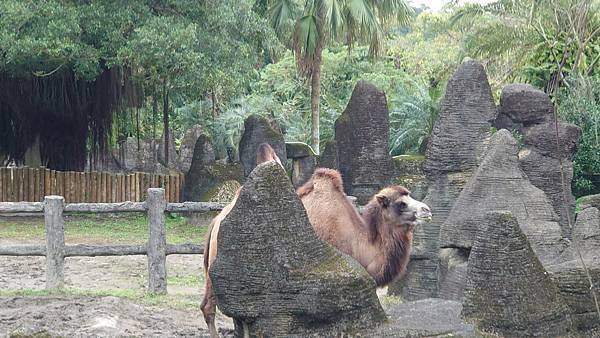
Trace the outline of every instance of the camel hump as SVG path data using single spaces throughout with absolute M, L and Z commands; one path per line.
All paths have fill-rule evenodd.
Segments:
M 311 179 L 297 190 L 297 195 L 301 198 L 309 194 L 314 189 L 314 185 L 316 181 L 329 183 L 334 189 L 339 191 L 339 192 L 343 193 L 343 184 L 342 179 L 340 174 L 337 170 L 325 168 L 317 168 L 311 177 Z

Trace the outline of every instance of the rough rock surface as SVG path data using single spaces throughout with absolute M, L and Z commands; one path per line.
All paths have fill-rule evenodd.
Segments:
M 246 323 L 251 336 L 269 336 L 304 337 L 310 335 L 338 336 L 347 333 L 371 329 L 385 320 L 385 314 L 377 298 L 374 281 L 356 261 L 342 254 L 318 238 L 309 222 L 305 211 L 284 171 L 276 163 L 263 163 L 256 168 L 243 186 L 236 204 L 221 225 L 218 240 L 218 254 L 209 272 L 220 309 L 223 313 L 234 318 L 238 330 L 242 322 Z
M 476 323 L 477 328 L 484 331 L 510 337 L 538 336 L 542 337 L 555 336 L 566 336 L 570 329 L 570 320 L 567 307 L 562 299 L 558 289 L 532 250 L 525 235 L 520 229 L 517 219 L 508 212 L 489 212 L 483 221 L 481 229 L 478 230 L 468 262 L 466 287 L 462 313 L 464 317 Z
M 482 65 L 474 60 L 467 60 L 462 63 L 449 81 L 445 95 L 442 101 L 438 119 L 435 124 L 427 146 L 426 157 L 423 167 L 428 183 L 427 197 L 423 200 L 433 211 L 433 220 L 416 228 L 414 234 L 414 246 L 412 258 L 422 260 L 409 263 L 408 272 L 403 282 L 409 291 L 402 291 L 401 294 L 408 299 L 419 299 L 424 296 L 437 297 L 437 270 L 439 246 L 438 242 L 440 227 L 445 220 L 456 199 L 483 155 L 490 132 L 491 120 L 496 116 L 496 109 L 487 76 Z M 423 270 L 416 268 L 415 263 L 427 268 Z
M 472 325 L 464 323 L 461 317 L 462 304 L 459 302 L 440 299 L 434 299 L 430 298 L 417 301 L 398 304 L 384 304 L 384 308 L 389 318 L 389 322 L 364 336 L 371 337 L 432 337 L 441 336 L 464 337 L 478 337 Z
M 242 183 L 244 179 L 243 170 L 239 163 L 229 164 L 224 164 L 216 161 L 206 164 L 207 157 L 207 151 L 213 150 L 207 148 L 208 139 L 205 135 L 201 135 L 197 140 L 190 169 L 185 177 L 185 181 L 183 189 L 183 196 L 185 201 L 208 201 L 214 194 L 214 190 L 221 184 L 232 179 Z
M 307 156 L 308 157 L 294 158 L 292 161 L 292 183 L 295 188 L 300 187 L 310 179 L 316 167 L 315 157 Z
M 442 298 L 460 301 L 462 298 L 464 293 L 465 283 L 467 276 L 467 270 L 469 254 L 470 250 L 468 250 L 457 248 L 445 248 L 440 250 L 439 259 L 440 259 L 438 271 L 438 286 L 439 290 L 438 293 Z
M 596 312 L 596 307 L 593 296 L 590 291 L 590 283 L 578 253 L 579 251 L 592 280 L 596 294 L 600 295 L 600 251 L 600 211 L 594 207 L 589 207 L 580 212 L 573 229 L 571 246 L 569 254 L 564 254 L 564 262 L 547 267 L 556 281 L 564 299 L 571 309 L 574 323 L 579 329 L 587 329 L 593 327 L 600 327 L 600 321 Z
M 557 221 L 557 217 L 549 201 L 543 192 L 531 184 L 520 169 L 517 154 L 517 142 L 507 130 L 501 130 L 493 135 L 489 148 L 483 161 L 463 190 L 455 203 L 449 216 L 442 226 L 440 233 L 440 247 L 456 247 L 468 249 L 472 247 L 476 234 L 484 223 L 486 213 L 492 210 L 509 210 L 518 220 L 521 228 L 529 240 L 533 249 L 542 263 L 546 265 L 557 261 L 567 247 L 567 242 L 563 240 L 560 226 Z
M 469 171 L 478 164 L 480 158 L 483 154 L 485 147 L 484 140 L 489 136 L 491 123 L 496 114 L 496 109 L 485 71 L 481 64 L 473 60 L 469 60 L 462 63 L 448 83 L 446 93 L 441 103 L 440 111 L 438 119 L 435 123 L 427 149 L 424 170 L 428 175 L 433 176 L 437 175 L 441 172 Z
M 423 164 L 425 160 L 424 156 L 418 155 L 401 155 L 393 157 L 394 171 L 394 177 L 392 183 L 406 187 L 407 189 L 411 191 L 411 196 L 418 200 L 424 199 L 427 191 L 427 180 L 423 170 Z
M 310 179 L 316 167 L 316 155 L 312 149 L 308 144 L 300 142 L 286 142 L 286 152 L 288 159 L 292 159 L 292 182 L 295 188 L 300 186 Z
M 356 196 L 359 204 L 366 204 L 373 195 L 389 183 L 392 166 L 391 158 L 388 153 L 389 145 L 389 115 L 385 93 L 374 86 L 365 81 L 359 81 L 355 87 L 346 109 L 335 122 L 335 136 L 339 169 L 342 175 L 345 190 L 348 195 Z
M 218 202 L 229 203 L 235 197 L 235 193 L 241 186 L 239 182 L 235 180 L 227 180 L 215 186 L 209 191 L 205 194 L 203 200 L 206 200 L 208 202 Z
M 494 124 L 499 129 L 516 130 L 523 133 L 523 128 L 536 124 L 546 122 L 551 120 L 553 115 L 553 106 L 547 94 L 527 84 L 512 84 L 504 87 L 501 95 L 498 116 Z
M 325 142 L 323 146 L 323 150 L 319 156 L 317 162 L 317 166 L 327 168 L 338 170 L 339 166 L 337 151 L 337 146 L 335 140 L 331 140 L 326 142 Z
M 598 209 L 600 209 L 600 194 L 596 194 L 594 195 L 590 195 L 581 197 L 579 201 L 580 201 L 580 205 L 581 209 L 585 209 L 590 207 L 594 207 Z
M 543 190 L 550 200 L 561 224 L 563 236 L 570 237 L 570 226 L 574 221 L 575 199 L 571 192 L 571 182 L 573 175 L 572 159 L 581 136 L 581 129 L 575 125 L 559 121 L 557 126 L 554 122 L 554 106 L 547 94 L 529 85 L 523 84 L 515 84 L 504 87 L 501 96 L 498 116 L 493 124 L 499 129 L 503 128 L 518 133 L 522 136 L 523 148 L 519 155 L 521 168 L 535 186 Z M 564 175 L 564 194 L 561 175 L 561 161 Z M 558 148 L 557 145 L 557 128 L 558 130 Z
M 256 150 L 261 143 L 269 143 L 283 163 L 287 159 L 286 152 L 286 147 L 282 133 L 273 127 L 268 120 L 264 117 L 256 115 L 251 115 L 244 121 L 244 131 L 239 144 L 239 152 L 240 160 L 244 169 L 244 175 L 247 177 L 256 165 Z
M 296 158 L 311 157 L 315 157 L 316 155 L 313 150 L 308 144 L 301 142 L 286 142 L 285 144 L 286 148 L 286 152 L 287 158 L 293 159 Z
M 128 137 L 122 145 L 121 144 L 122 151 L 119 157 L 119 161 L 122 168 L 128 171 L 132 171 L 155 172 L 156 166 L 154 147 L 155 143 L 151 140 L 140 140 L 140 146 L 138 150 L 137 138 L 132 137 Z
M 178 158 L 179 170 L 185 173 L 189 171 L 193 157 L 195 145 L 198 139 L 203 133 L 202 127 L 199 125 L 195 125 L 185 132 L 182 142 L 179 149 L 179 154 Z M 213 152 L 211 143 L 206 143 L 206 146 L 210 147 L 210 150 L 206 149 L 204 153 L 206 157 L 205 162 L 209 163 L 215 160 L 214 150 Z

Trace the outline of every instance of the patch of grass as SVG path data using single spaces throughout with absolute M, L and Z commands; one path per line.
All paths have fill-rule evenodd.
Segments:
M 379 299 L 383 306 L 384 305 L 393 305 L 400 304 L 403 302 L 402 301 L 401 297 L 392 295 L 382 295 L 384 296 L 380 296 Z
M 204 278 L 203 274 L 197 274 L 199 275 L 195 275 L 177 276 L 167 277 L 167 284 L 170 285 L 193 286 L 199 287 L 203 286 L 204 282 Z
M 62 289 L 45 290 L 33 289 L 0 289 L 0 297 L 41 297 L 48 296 L 71 297 L 103 297 L 110 296 L 128 299 L 143 305 L 160 306 L 164 306 L 177 309 L 188 310 L 199 310 L 199 304 L 201 299 L 198 297 L 192 297 L 188 295 L 172 294 L 163 295 L 148 293 L 138 289 L 109 289 L 95 290 L 75 288 L 64 288 Z
M 65 215 L 65 242 L 92 242 L 140 244 L 145 243 L 148 237 L 148 223 L 146 215 L 135 214 L 117 215 Z M 45 230 L 43 218 L 22 218 L 16 218 L 0 221 L 0 238 L 34 240 L 45 241 Z M 199 227 L 189 224 L 185 218 L 180 216 L 166 214 L 167 242 L 171 244 L 194 243 L 199 244 L 203 242 L 207 227 Z

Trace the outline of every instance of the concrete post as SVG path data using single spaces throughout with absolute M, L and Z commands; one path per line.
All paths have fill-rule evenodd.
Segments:
M 63 218 L 64 198 L 61 196 L 46 196 L 44 200 L 44 215 L 46 234 L 46 289 L 61 288 L 64 286 L 64 272 L 63 274 L 65 245 L 64 240 L 64 222 Z
M 165 214 L 166 207 L 165 190 L 161 188 L 148 188 L 147 200 L 149 231 L 149 236 L 147 252 L 149 277 L 148 291 L 152 293 L 167 294 L 166 265 L 166 243 Z

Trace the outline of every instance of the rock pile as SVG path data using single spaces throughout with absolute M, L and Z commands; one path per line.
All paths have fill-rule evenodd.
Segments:
M 318 238 L 311 225 L 303 207 L 284 171 L 275 162 L 258 165 L 242 188 L 236 204 L 221 226 L 218 239 L 218 254 L 209 272 L 220 311 L 233 318 L 239 335 L 244 325 L 249 331 L 250 336 L 272 336 L 303 337 L 313 335 L 337 336 L 368 330 L 385 321 L 385 314 L 377 298 L 374 280 L 356 261 L 342 254 Z
M 575 125 L 559 121 L 556 126 L 554 119 L 554 107 L 547 94 L 526 84 L 515 84 L 504 87 L 501 96 L 498 116 L 494 124 L 498 129 L 502 128 L 512 131 L 522 137 L 523 148 L 519 154 L 520 166 L 534 185 L 544 191 L 550 200 L 556 213 L 559 217 L 564 237 L 570 237 L 570 231 L 569 224 L 573 224 L 575 212 L 575 199 L 571 192 L 571 182 L 573 175 L 573 168 L 572 161 L 578 143 L 581 137 L 581 129 Z M 561 163 L 564 174 L 564 190 L 561 175 Z M 557 132 L 559 140 L 557 145 Z

